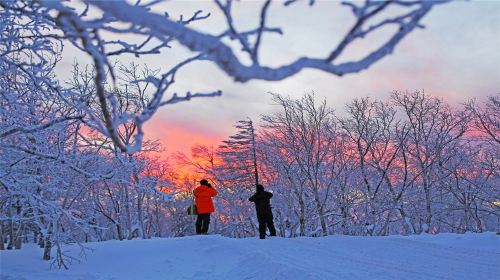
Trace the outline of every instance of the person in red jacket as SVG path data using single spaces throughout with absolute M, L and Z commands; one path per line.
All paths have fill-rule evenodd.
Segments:
M 204 179 L 200 181 L 200 185 L 194 191 L 195 201 L 197 209 L 196 234 L 207 234 L 209 226 L 210 220 L 210 213 L 214 212 L 214 205 L 211 197 L 217 196 L 218 192 L 209 184 L 207 180 Z

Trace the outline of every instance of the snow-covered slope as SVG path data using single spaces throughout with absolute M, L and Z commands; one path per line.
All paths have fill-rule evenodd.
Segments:
M 500 279 L 500 237 L 493 233 L 460 235 L 450 234 L 442 234 L 435 236 L 415 236 L 363 237 L 335 236 L 323 238 L 298 238 L 292 239 L 276 238 L 261 240 L 255 238 L 241 239 L 234 239 L 217 236 L 197 236 L 178 238 L 124 241 L 115 241 L 86 244 L 93 249 L 80 263 L 73 263 L 69 271 L 49 269 L 49 263 L 41 261 L 41 250 L 33 246 L 26 246 L 22 251 L 0 251 L 0 279 L 118 279 L 204 279 L 341 279 Z M 70 251 L 78 252 L 78 247 L 69 247 Z

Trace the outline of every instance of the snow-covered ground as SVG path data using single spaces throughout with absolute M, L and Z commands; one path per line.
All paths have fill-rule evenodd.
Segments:
M 500 237 L 492 233 L 459 235 L 449 234 L 413 236 L 365 237 L 335 236 L 323 238 L 297 238 L 293 239 L 275 238 L 260 240 L 255 238 L 233 239 L 215 235 L 145 240 L 121 241 L 114 241 L 86 244 L 94 250 L 88 253 L 86 259 L 72 265 L 68 271 L 53 269 L 49 269 L 49 263 L 41 261 L 42 250 L 34 246 L 26 246 L 22 251 L 0 251 L 0 280 L 27 279 L 145 279 L 204 279 L 352 279 L 500 279 Z M 78 252 L 78 247 L 66 247 L 71 251 Z

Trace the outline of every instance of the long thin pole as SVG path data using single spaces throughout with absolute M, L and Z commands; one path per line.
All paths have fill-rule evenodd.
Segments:
M 258 172 L 257 163 L 256 151 L 255 138 L 255 134 L 252 121 L 251 120 L 249 121 L 250 125 L 251 132 L 252 138 L 252 145 L 253 157 L 254 165 L 255 181 L 256 185 L 259 184 Z

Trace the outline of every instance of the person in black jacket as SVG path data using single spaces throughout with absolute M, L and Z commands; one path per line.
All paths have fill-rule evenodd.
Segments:
M 270 232 L 270 236 L 276 236 L 276 230 L 273 223 L 273 216 L 270 203 L 270 199 L 272 198 L 273 194 L 264 190 L 264 187 L 259 184 L 256 186 L 257 190 L 256 193 L 249 198 L 249 201 L 254 202 L 256 207 L 257 216 L 259 224 L 260 239 L 265 239 L 266 232 L 266 228 L 268 228 Z

